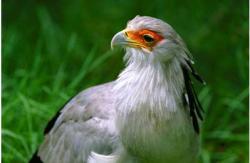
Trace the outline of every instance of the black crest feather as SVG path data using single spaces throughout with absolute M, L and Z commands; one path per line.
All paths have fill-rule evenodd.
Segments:
M 185 101 L 183 103 L 189 106 L 190 115 L 192 119 L 193 126 L 196 133 L 199 133 L 199 126 L 198 119 L 203 120 L 202 113 L 200 112 L 204 112 L 204 111 L 199 101 L 196 93 L 194 89 L 192 81 L 190 75 L 191 73 L 193 76 L 193 77 L 202 83 L 205 84 L 204 80 L 202 79 L 194 69 L 192 66 L 191 62 L 186 60 L 187 65 L 182 65 L 182 69 L 185 83 L 185 91 L 183 96 Z

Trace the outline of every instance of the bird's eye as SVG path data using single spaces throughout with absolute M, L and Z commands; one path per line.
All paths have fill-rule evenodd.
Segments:
M 152 43 L 154 40 L 153 36 L 148 34 L 144 34 L 143 37 L 144 40 L 149 43 Z

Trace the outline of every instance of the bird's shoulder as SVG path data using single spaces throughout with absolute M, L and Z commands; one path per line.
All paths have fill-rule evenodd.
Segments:
M 83 122 L 92 119 L 108 119 L 114 111 L 113 108 L 114 100 L 112 94 L 112 88 L 114 84 L 114 82 L 111 82 L 99 85 L 88 88 L 82 91 L 75 96 L 71 98 L 62 106 L 51 120 L 50 120 L 45 128 L 44 133 L 45 134 L 57 129 L 62 123 L 66 123 L 72 121 L 76 122 L 79 121 Z

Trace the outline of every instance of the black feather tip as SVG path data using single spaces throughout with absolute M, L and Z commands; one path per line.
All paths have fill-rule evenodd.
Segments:
M 38 152 L 36 151 L 33 155 L 29 162 L 30 163 L 43 163 L 39 156 L 38 157 Z
M 199 76 L 197 72 L 195 71 L 190 62 L 187 61 L 188 69 L 187 67 L 183 65 L 182 68 L 185 84 L 185 89 L 184 96 L 185 102 L 184 100 L 184 105 L 187 105 L 188 103 L 190 113 L 190 117 L 191 117 L 194 129 L 197 132 L 195 133 L 199 133 L 199 126 L 198 119 L 203 120 L 202 113 L 200 112 L 204 112 L 204 111 L 199 101 L 196 93 L 194 89 L 192 81 L 190 77 L 190 72 L 194 77 L 194 78 L 204 84 L 205 83 L 203 79 Z M 185 98 L 185 94 L 187 94 L 187 101 Z M 190 71 L 191 69 L 191 73 Z

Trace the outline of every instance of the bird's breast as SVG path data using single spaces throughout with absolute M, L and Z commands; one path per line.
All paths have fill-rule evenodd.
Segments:
M 170 72 L 164 72 L 162 67 L 147 66 L 139 70 L 129 69 L 130 67 L 123 71 L 118 80 L 114 88 L 116 99 L 115 105 L 116 111 L 116 123 L 122 143 L 126 149 L 131 155 L 146 159 L 155 159 L 150 162 L 178 162 L 174 159 L 192 157 L 197 148 L 197 137 L 193 130 L 190 118 L 182 104 L 182 99 L 183 83 L 181 80 L 180 73 Z
M 181 157 L 191 157 L 185 155 L 187 154 L 191 155 L 197 153 L 198 145 L 198 141 L 197 137 L 193 131 L 191 126 L 186 116 L 186 114 L 179 111 L 172 113 L 171 118 L 164 117 L 164 114 L 160 117 L 151 112 L 144 111 L 131 112 L 127 117 L 128 119 L 125 121 L 121 121 L 122 117 L 120 120 L 119 125 L 121 140 L 123 144 L 128 151 L 134 155 L 141 157 L 147 157 L 148 159 L 155 158 L 159 158 L 159 162 L 164 161 L 169 158 L 173 159 Z

